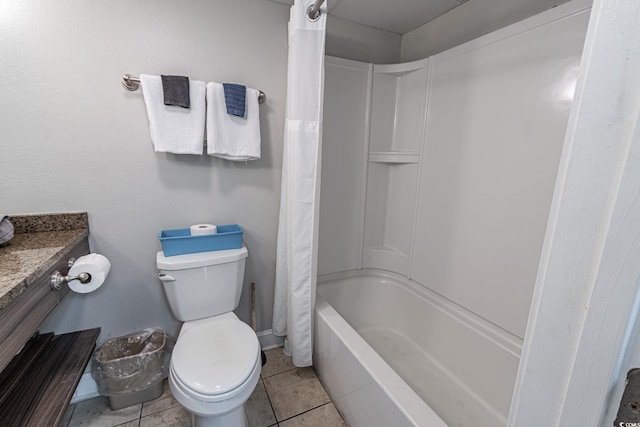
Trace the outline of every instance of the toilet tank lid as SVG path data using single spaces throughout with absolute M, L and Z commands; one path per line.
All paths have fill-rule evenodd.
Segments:
M 203 267 L 232 262 L 241 260 L 248 256 L 248 251 L 244 244 L 241 248 L 188 254 L 166 257 L 162 251 L 159 251 L 156 256 L 157 268 L 164 270 L 178 270 Z

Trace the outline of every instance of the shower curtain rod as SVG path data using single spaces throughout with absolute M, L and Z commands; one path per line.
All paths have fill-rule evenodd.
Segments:
M 315 4 L 307 9 L 307 15 L 309 20 L 312 21 L 317 21 L 319 18 L 321 14 L 320 9 L 321 5 L 323 4 L 325 0 L 316 0 Z
M 140 79 L 139 77 L 128 75 L 130 74 L 126 74 L 122 76 L 122 84 L 124 88 L 130 91 L 136 91 L 140 86 Z M 266 94 L 261 90 L 259 90 L 259 94 L 258 99 L 259 104 L 263 104 L 266 100 Z

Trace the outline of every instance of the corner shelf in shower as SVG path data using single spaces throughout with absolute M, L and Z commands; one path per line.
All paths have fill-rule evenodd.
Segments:
M 377 152 L 370 152 L 368 158 L 369 162 L 388 164 L 412 164 L 419 163 L 420 159 L 420 153 L 416 152 L 385 151 L 379 151 Z
M 365 215 L 365 226 L 362 263 L 364 267 L 384 269 L 404 275 L 408 274 L 416 209 L 417 191 L 426 118 L 430 63 L 428 59 L 409 63 L 377 65 L 373 66 L 370 103 L 370 123 Z

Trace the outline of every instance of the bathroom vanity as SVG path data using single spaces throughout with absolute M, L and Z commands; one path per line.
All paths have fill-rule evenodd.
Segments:
M 67 275 L 69 259 L 89 254 L 87 213 L 26 215 L 9 217 L 14 226 L 14 238 L 0 249 L 0 425 L 30 424 L 57 425 L 61 419 L 95 346 L 100 328 L 55 336 L 51 334 L 36 335 L 39 325 L 70 290 L 65 282 L 57 289 L 51 288 L 50 279 L 55 270 Z

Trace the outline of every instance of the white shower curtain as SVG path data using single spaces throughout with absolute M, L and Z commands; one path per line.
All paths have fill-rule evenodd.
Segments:
M 325 32 L 326 24 L 326 3 L 322 6 L 320 18 L 314 23 L 307 18 L 307 9 L 314 0 L 296 1 L 291 8 L 289 27 L 288 80 L 280 211 L 279 218 L 273 326 L 273 334 L 280 336 L 286 336 L 294 365 L 302 367 L 312 365 L 313 325 L 316 285 L 318 221 L 320 186 L 321 140 L 324 79 Z

